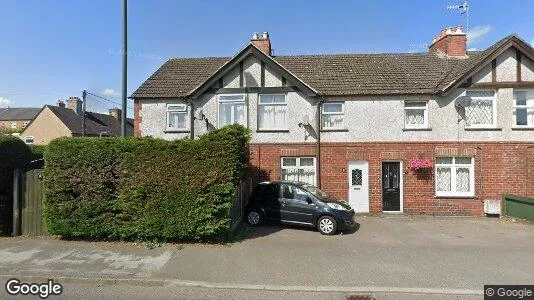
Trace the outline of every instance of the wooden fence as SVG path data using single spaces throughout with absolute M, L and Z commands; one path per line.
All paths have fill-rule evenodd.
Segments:
M 243 216 L 245 212 L 245 207 L 247 203 L 253 188 L 252 183 L 252 179 L 247 179 L 239 184 L 233 206 L 230 211 L 230 215 L 232 222 L 230 229 L 231 231 L 235 230 L 242 220 Z

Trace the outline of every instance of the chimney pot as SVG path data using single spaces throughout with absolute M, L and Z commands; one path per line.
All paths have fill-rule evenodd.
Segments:
M 261 38 L 259 38 L 258 33 L 254 33 L 253 35 L 253 39 L 251 41 L 252 44 L 269 56 L 272 54 L 271 43 L 268 32 L 263 32 Z

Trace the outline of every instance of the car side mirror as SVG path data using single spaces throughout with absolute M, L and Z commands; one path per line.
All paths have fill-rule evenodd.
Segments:
M 306 201 L 308 204 L 312 204 L 313 202 L 313 201 L 310 197 L 306 197 Z

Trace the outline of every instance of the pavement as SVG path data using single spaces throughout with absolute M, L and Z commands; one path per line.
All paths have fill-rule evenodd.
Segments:
M 483 284 L 534 284 L 534 224 L 498 218 L 436 217 L 422 216 L 385 215 L 359 217 L 357 231 L 333 236 L 322 236 L 316 230 L 270 225 L 254 228 L 244 226 L 238 233 L 235 242 L 221 245 L 203 244 L 167 244 L 149 250 L 144 244 L 100 242 L 66 241 L 50 237 L 33 237 L 0 238 L 0 282 L 14 277 L 26 282 L 45 282 L 48 277 L 65 286 L 65 293 L 58 297 L 96 299 L 116 298 L 143 299 L 143 295 L 158 295 L 158 298 L 204 299 L 208 298 L 265 299 L 275 298 L 280 299 L 342 299 L 349 294 L 372 295 L 377 299 L 416 299 L 420 297 L 442 299 L 453 297 L 460 299 L 474 299 L 483 297 Z M 0 290 L 0 299 L 6 298 L 5 289 Z

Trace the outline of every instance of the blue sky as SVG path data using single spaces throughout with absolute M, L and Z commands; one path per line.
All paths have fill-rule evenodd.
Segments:
M 270 32 L 275 55 L 328 53 L 391 52 L 424 52 L 425 46 L 444 26 L 465 25 L 465 18 L 456 11 L 446 10 L 447 5 L 457 4 L 460 0 L 404 1 L 299 1 L 276 0 L 266 1 L 199 0 L 195 1 L 171 0 L 129 0 L 129 68 L 128 89 L 129 95 L 169 57 L 232 56 L 248 42 L 253 32 Z M 0 106 L 40 106 L 73 96 L 80 96 L 83 89 L 120 101 L 121 79 L 121 0 L 46 0 L 1 0 L 0 5 L 1 48 L 0 53 Z M 534 5 L 531 0 L 517 1 L 471 0 L 471 36 L 469 48 L 483 49 L 510 33 L 517 33 L 529 43 L 534 43 L 534 20 L 531 16 Z

